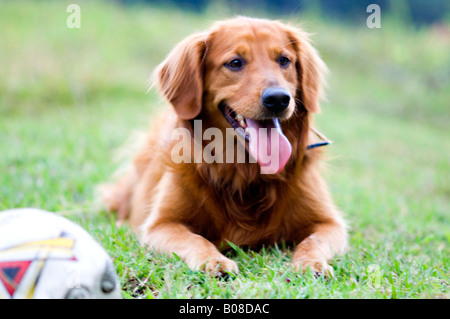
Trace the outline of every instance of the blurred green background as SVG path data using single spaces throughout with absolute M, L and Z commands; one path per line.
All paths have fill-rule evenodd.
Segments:
M 38 207 L 60 213 L 79 222 L 97 238 L 114 258 L 127 297 L 293 297 L 297 298 L 316 297 L 448 297 L 448 269 L 450 229 L 450 29 L 448 1 L 257 1 L 170 1 L 0 1 L 0 209 L 19 207 Z M 295 284 L 306 289 L 293 291 L 281 284 L 267 290 L 267 267 L 278 267 L 273 278 L 282 278 L 292 270 L 273 253 L 268 264 L 244 268 L 241 279 L 211 288 L 209 278 L 187 290 L 182 281 L 161 280 L 164 266 L 150 262 L 140 247 L 130 252 L 128 241 L 135 237 L 126 229 L 117 229 L 97 204 L 94 187 L 109 179 L 119 164 L 115 159 L 117 151 L 136 131 L 147 129 L 153 114 L 166 107 L 154 90 L 146 93 L 151 72 L 176 43 L 191 33 L 205 29 L 214 21 L 239 14 L 285 20 L 301 26 L 313 34 L 314 44 L 329 68 L 327 99 L 322 105 L 322 113 L 316 117 L 318 129 L 336 142 L 327 148 L 327 166 L 324 173 L 337 204 L 342 209 L 351 227 L 350 252 L 334 263 L 338 279 L 330 282 L 315 282 L 290 275 L 289 285 Z M 381 9 L 381 29 L 371 29 L 366 26 L 367 4 L 379 4 Z M 65 24 L 69 14 L 66 10 L 69 3 L 79 4 L 81 9 L 81 29 L 71 29 Z M 374 265 L 381 267 L 381 286 L 375 288 L 366 269 Z M 176 263 L 169 278 L 176 278 L 177 271 L 187 276 L 197 276 Z M 242 253 L 241 257 L 251 264 L 256 257 Z M 149 272 L 158 278 L 146 282 Z

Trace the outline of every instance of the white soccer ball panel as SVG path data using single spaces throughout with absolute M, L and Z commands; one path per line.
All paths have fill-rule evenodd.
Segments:
M 84 229 L 65 218 L 50 212 L 36 209 L 18 209 L 0 212 L 0 298 L 120 298 L 120 285 L 111 260 L 106 252 Z

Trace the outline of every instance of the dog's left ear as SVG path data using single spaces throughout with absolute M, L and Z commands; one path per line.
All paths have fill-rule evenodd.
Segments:
M 206 49 L 206 44 L 207 34 L 199 33 L 190 36 L 181 41 L 170 53 L 166 59 L 159 65 L 154 74 L 154 82 L 159 88 L 161 92 L 173 106 L 179 118 L 186 120 L 195 118 L 201 111 L 202 107 L 203 85 L 203 60 Z
M 324 75 L 327 70 L 326 66 L 318 54 L 315 48 L 310 44 L 309 35 L 305 32 L 290 26 L 282 25 L 297 53 L 296 70 L 297 68 L 298 80 L 299 84 L 297 89 L 297 93 L 305 109 L 310 112 L 319 113 L 320 111 L 319 101 L 322 96 L 322 89 L 324 82 Z

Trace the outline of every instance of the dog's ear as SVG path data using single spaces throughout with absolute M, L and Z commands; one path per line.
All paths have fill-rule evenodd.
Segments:
M 157 68 L 154 74 L 154 82 L 159 88 L 161 92 L 173 106 L 180 119 L 194 119 L 200 112 L 202 108 L 203 82 L 203 60 L 206 49 L 206 34 L 199 33 L 190 36 L 183 40 L 172 50 L 168 56 Z
M 318 54 L 315 48 L 310 44 L 309 35 L 305 32 L 290 26 L 283 25 L 291 43 L 294 47 L 297 53 L 296 70 L 297 68 L 298 80 L 299 84 L 297 90 L 297 96 L 299 96 L 304 108 L 310 112 L 319 113 L 320 111 L 319 101 L 322 96 L 322 89 L 324 82 L 324 75 L 327 70 L 326 66 Z

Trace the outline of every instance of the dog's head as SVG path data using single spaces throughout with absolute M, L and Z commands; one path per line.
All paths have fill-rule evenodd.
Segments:
M 216 127 L 232 127 L 241 134 L 243 141 L 248 140 L 250 153 L 260 162 L 258 152 L 264 147 L 274 150 L 275 142 L 280 154 L 276 172 L 281 171 L 291 156 L 291 142 L 283 132 L 283 122 L 291 121 L 299 114 L 318 112 L 322 85 L 322 75 L 325 67 L 315 50 L 311 45 L 305 32 L 277 21 L 240 17 L 216 23 L 208 32 L 195 34 L 180 42 L 158 68 L 155 74 L 157 83 L 162 93 L 173 106 L 180 119 L 187 120 L 198 118 L 207 118 L 209 125 Z M 263 147 L 261 136 L 257 134 L 261 128 L 266 128 L 269 133 Z M 271 137 L 269 129 L 274 130 L 280 134 Z

